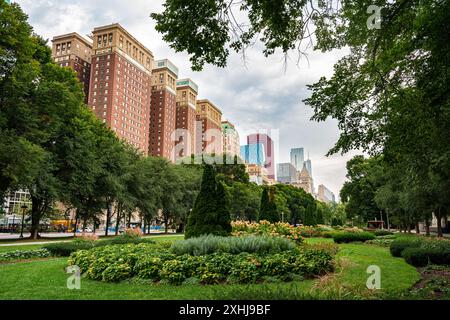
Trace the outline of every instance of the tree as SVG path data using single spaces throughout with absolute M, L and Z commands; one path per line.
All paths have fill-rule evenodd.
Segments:
M 221 224 L 221 218 L 218 214 L 217 188 L 216 173 L 215 169 L 213 165 L 206 164 L 205 163 L 200 191 L 195 202 L 194 207 L 188 218 L 185 234 L 185 238 L 197 237 L 205 234 L 224 235 L 228 234 Z
M 316 209 L 314 204 L 308 204 L 305 211 L 304 225 L 310 226 L 314 226 L 317 224 L 316 217 Z
M 220 234 L 226 235 L 230 235 L 232 230 L 231 222 L 231 218 L 230 214 L 228 196 L 224 184 L 221 182 L 217 182 L 217 190 L 216 194 L 217 200 L 216 199 L 217 207 L 217 213 L 218 219 L 217 224 L 218 224 L 217 228 L 218 230 L 222 229 L 224 231 Z
M 273 54 L 276 49 L 280 49 L 285 53 L 293 49 L 297 49 L 302 54 L 302 40 L 309 39 L 311 35 L 310 28 L 311 21 L 316 23 L 316 35 L 320 40 L 329 37 L 325 32 L 329 24 L 334 21 L 334 2 L 330 0 L 321 1 L 303 0 L 305 1 L 291 0 L 276 1 L 272 0 L 246 0 L 242 1 L 224 0 L 198 1 L 188 1 L 166 0 L 163 13 L 152 13 L 151 17 L 156 21 L 156 30 L 163 34 L 163 39 L 168 42 L 175 51 L 186 51 L 191 56 L 192 70 L 200 71 L 206 62 L 224 68 L 230 50 L 245 52 L 245 48 L 252 44 L 257 36 L 264 45 L 263 53 L 267 56 Z M 189 30 L 185 29 L 184 21 L 191 21 Z M 248 17 L 242 17 L 246 11 Z M 238 20 L 241 16 L 243 20 Z
M 237 2 L 222 0 L 186 3 L 174 0 L 166 0 L 163 12 L 150 15 L 158 23 L 156 28 L 176 51 L 188 51 L 194 70 L 200 70 L 206 62 L 224 67 L 230 50 L 243 51 L 259 34 L 264 46 L 263 52 L 268 55 L 279 49 L 286 53 L 295 48 L 299 48 L 302 40 L 309 39 L 308 45 L 314 45 L 314 49 L 325 51 L 347 47 L 350 53 L 335 64 L 333 76 L 328 79 L 323 77 L 315 84 L 308 86 L 312 93 L 305 103 L 314 109 L 314 121 L 324 121 L 330 117 L 337 120 L 341 134 L 335 145 L 327 154 L 344 153 L 354 149 L 367 152 L 371 155 L 382 155 L 388 165 L 402 167 L 401 174 L 419 173 L 421 177 L 417 192 L 430 195 L 433 200 L 433 211 L 441 224 L 441 218 L 450 211 L 449 196 L 450 169 L 448 164 L 450 159 L 450 136 L 447 131 L 450 124 L 450 77 L 448 73 L 450 58 L 450 33 L 447 26 L 450 18 L 450 1 L 407 0 L 391 1 L 353 0 L 346 1 L 246 0 Z M 350 217 L 355 216 L 357 207 L 364 208 L 363 218 L 367 219 L 374 206 L 372 186 L 367 185 L 360 188 L 360 194 L 366 191 L 369 200 L 349 201 L 346 206 Z M 374 4 L 380 7 L 380 26 L 370 27 L 371 14 L 367 11 Z M 406 200 L 401 200 L 396 207 L 406 215 L 416 214 L 415 210 L 398 207 Z M 185 30 L 184 25 L 185 20 L 191 21 L 194 32 Z M 234 13 L 238 10 L 246 23 L 242 23 Z M 354 192 L 347 185 L 343 191 L 344 195 Z M 315 38 L 313 44 L 309 30 L 314 30 Z M 402 193 L 400 199 L 406 199 L 408 193 Z M 439 236 L 442 228 L 438 225 Z
M 377 178 L 378 176 L 378 172 L 381 168 L 379 164 L 379 160 L 375 158 L 366 159 L 362 156 L 356 156 L 347 162 L 347 175 L 348 181 L 344 183 L 344 185 L 340 192 L 340 198 L 346 205 L 346 210 L 348 218 L 355 218 L 361 222 L 365 222 L 371 220 L 379 216 L 380 209 L 375 202 L 375 194 L 380 184 Z
M 260 211 L 258 217 L 258 221 L 265 220 L 266 220 L 273 223 L 278 221 L 280 220 L 275 199 L 275 189 L 271 187 L 265 187 L 263 190 L 261 198 Z

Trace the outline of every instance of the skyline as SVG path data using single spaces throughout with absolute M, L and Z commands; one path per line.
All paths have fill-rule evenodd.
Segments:
M 154 29 L 155 24 L 149 16 L 151 12 L 160 12 L 162 8 L 162 1 L 151 2 L 140 0 L 135 2 L 130 6 L 117 0 L 89 2 L 80 0 L 76 1 L 40 1 L 20 0 L 15 2 L 21 5 L 27 14 L 35 31 L 46 39 L 50 39 L 57 35 L 75 31 L 83 35 L 89 34 L 93 26 L 120 23 L 154 53 L 156 60 L 167 58 L 180 68 L 180 78 L 192 78 L 199 86 L 199 99 L 208 98 L 218 105 L 224 113 L 224 118 L 234 123 L 240 135 L 241 145 L 245 144 L 246 133 L 254 130 L 279 129 L 279 138 L 277 163 L 290 162 L 290 148 L 303 147 L 313 161 L 315 185 L 324 184 L 337 195 L 345 180 L 345 164 L 355 153 L 353 152 L 343 157 L 336 155 L 328 158 L 324 156 L 337 140 L 339 132 L 335 121 L 328 121 L 321 123 L 311 122 L 312 110 L 301 101 L 310 95 L 305 85 L 314 83 L 322 76 L 331 76 L 334 64 L 346 51 L 338 50 L 326 54 L 315 52 L 308 55 L 309 62 L 303 58 L 297 68 L 294 53 L 288 63 L 287 69 L 283 70 L 283 55 L 277 54 L 266 59 L 260 52 L 262 47 L 257 43 L 246 51 L 246 60 L 244 64 L 239 54 L 231 54 L 226 69 L 207 66 L 200 72 L 192 72 L 188 57 L 185 52 L 176 53 L 165 43 Z

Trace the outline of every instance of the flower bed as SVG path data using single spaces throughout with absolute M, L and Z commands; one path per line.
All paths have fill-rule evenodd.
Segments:
M 296 247 L 292 249 L 276 253 L 252 253 L 242 252 L 238 254 L 233 254 L 226 252 L 217 252 L 209 254 L 197 255 L 185 254 L 177 255 L 171 250 L 159 244 L 131 244 L 100 247 L 87 250 L 82 250 L 72 253 L 68 261 L 69 265 L 77 265 L 88 278 L 108 282 L 115 282 L 136 277 L 150 281 L 173 284 L 192 283 L 212 284 L 217 283 L 249 283 L 262 282 L 268 277 L 276 277 L 283 281 L 289 281 L 294 279 L 314 277 L 324 274 L 333 270 L 333 256 L 325 250 Z
M 304 237 L 321 237 L 334 230 L 331 226 L 319 225 L 314 227 L 310 226 L 303 226 L 303 225 L 294 227 L 288 223 L 279 222 L 273 223 L 263 220 L 258 223 L 243 221 L 232 221 L 232 235 L 236 236 L 251 235 L 262 235 L 284 237 L 295 241 L 298 243 L 302 243 Z

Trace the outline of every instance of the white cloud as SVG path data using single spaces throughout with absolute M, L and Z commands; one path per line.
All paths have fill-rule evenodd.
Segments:
M 202 72 L 193 72 L 190 68 L 189 57 L 184 53 L 175 53 L 154 29 L 155 23 L 149 17 L 151 12 L 161 11 L 163 1 L 149 0 L 122 1 L 118 0 L 59 0 L 17 0 L 28 16 L 37 33 L 49 39 L 56 35 L 75 31 L 81 34 L 89 34 L 94 27 L 119 22 L 154 53 L 156 59 L 168 58 L 180 68 L 180 77 L 191 77 L 199 86 L 199 98 L 208 98 L 221 108 L 225 117 L 239 127 L 240 132 L 256 129 L 274 128 L 279 130 L 280 145 L 278 162 L 288 162 L 290 148 L 303 147 L 310 154 L 316 186 L 322 183 L 337 194 L 345 179 L 346 170 L 345 165 L 350 155 L 327 158 L 324 156 L 337 140 L 339 135 L 336 122 L 331 120 L 320 123 L 311 122 L 312 110 L 301 101 L 309 96 L 306 85 L 314 83 L 322 76 L 332 76 L 334 62 L 344 55 L 344 51 L 335 51 L 327 53 L 310 52 L 307 60 L 303 57 L 298 67 L 296 53 L 289 58 L 287 70 L 283 68 L 284 56 L 280 53 L 267 58 L 263 56 L 260 43 L 247 50 L 245 64 L 240 54 L 232 53 L 225 69 L 210 66 L 206 66 Z M 241 137 L 243 143 L 246 137 Z

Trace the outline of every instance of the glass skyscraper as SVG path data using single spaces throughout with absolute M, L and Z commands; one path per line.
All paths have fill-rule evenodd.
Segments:
M 304 148 L 293 148 L 290 153 L 291 159 L 291 164 L 295 167 L 297 171 L 301 171 L 303 167 L 304 159 Z
M 256 164 L 262 167 L 265 163 L 265 159 L 264 146 L 261 142 L 257 144 L 252 144 L 241 146 L 240 150 L 241 156 L 247 164 Z

